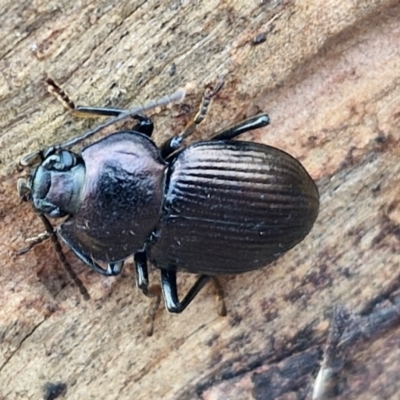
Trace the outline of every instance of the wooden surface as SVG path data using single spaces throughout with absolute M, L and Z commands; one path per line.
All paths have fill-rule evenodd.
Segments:
M 58 390 L 66 399 L 310 399 L 323 356 L 334 306 L 343 305 L 346 314 L 344 332 L 329 355 L 333 376 L 321 398 L 356 399 L 399 399 L 400 391 L 399 263 L 400 259 L 400 77 L 400 1 L 379 0 L 281 1 L 88 1 L 70 2 L 65 0 L 24 2 L 1 0 L 0 31 L 0 227 L 1 231 L 0 252 L 0 399 L 54 399 Z M 223 278 L 229 316 L 218 318 L 212 289 L 208 286 L 182 315 L 172 315 L 161 309 L 157 315 L 153 337 L 145 337 L 150 302 L 135 288 L 131 266 L 118 278 L 105 278 L 90 271 L 68 251 L 67 256 L 92 296 L 85 302 L 60 265 L 50 242 L 44 243 L 24 256 L 16 257 L 14 252 L 25 246 L 25 239 L 43 230 L 28 204 L 21 204 L 16 191 L 16 180 L 27 173 L 17 165 L 21 155 L 73 136 L 96 124 L 96 120 L 75 120 L 47 92 L 43 80 L 47 75 L 55 79 L 81 104 L 126 107 L 160 97 L 180 87 L 192 88 L 184 104 L 154 115 L 158 143 L 181 129 L 197 106 L 206 85 L 225 77 L 225 87 L 215 102 L 197 137 L 205 137 L 219 128 L 261 110 L 268 112 L 273 124 L 243 138 L 276 146 L 299 158 L 317 182 L 321 196 L 320 216 L 306 240 L 268 268 L 244 275 Z M 181 289 L 186 291 L 195 276 L 181 275 Z M 158 280 L 157 270 L 150 277 Z

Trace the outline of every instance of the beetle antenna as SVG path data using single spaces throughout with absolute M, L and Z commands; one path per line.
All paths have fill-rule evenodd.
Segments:
M 39 215 L 52 242 L 59 259 L 72 280 L 73 280 L 85 300 L 89 300 L 90 296 L 86 288 L 81 281 L 72 268 L 65 256 L 62 250 L 61 246 L 55 233 L 53 227 L 49 221 L 44 214 L 39 214 Z
M 163 107 L 173 103 L 181 102 L 184 98 L 186 93 L 185 89 L 181 88 L 169 96 L 166 96 L 158 100 L 150 102 L 143 106 L 134 108 L 123 112 L 116 117 L 110 119 L 104 123 L 99 125 L 95 128 L 87 132 L 82 135 L 60 144 L 51 147 L 51 149 L 57 150 L 62 148 L 64 149 L 69 148 L 94 135 L 104 129 L 114 124 L 122 121 L 136 115 L 144 113 L 152 109 L 159 107 Z

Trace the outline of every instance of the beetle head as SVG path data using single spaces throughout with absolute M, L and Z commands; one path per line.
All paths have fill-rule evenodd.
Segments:
M 73 152 L 62 150 L 49 149 L 44 155 L 36 153 L 35 157 L 25 158 L 26 163 L 28 164 L 40 157 L 42 161 L 39 166 L 34 169 L 29 179 L 20 179 L 18 183 L 18 191 L 22 200 L 32 201 L 35 209 L 41 214 L 45 214 L 53 218 L 63 217 L 69 214 L 74 214 L 80 205 L 80 195 L 84 184 L 85 172 L 85 167 L 82 158 Z

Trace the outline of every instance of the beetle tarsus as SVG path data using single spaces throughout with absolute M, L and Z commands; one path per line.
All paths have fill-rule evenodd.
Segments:
M 104 107 L 100 107 L 82 106 L 80 105 L 76 106 L 74 102 L 62 87 L 56 83 L 52 78 L 49 77 L 45 79 L 49 93 L 53 95 L 64 107 L 64 108 L 73 113 L 75 116 L 83 118 L 91 118 L 101 116 L 118 116 L 126 110 Z
M 213 90 L 207 89 L 204 94 L 198 111 L 194 118 L 192 119 L 179 136 L 181 136 L 185 138 L 192 134 L 198 124 L 199 125 L 205 118 L 207 113 L 213 97 L 222 89 L 223 85 L 223 81 L 220 81 L 217 85 Z
M 330 326 L 327 340 L 320 368 L 316 377 L 314 384 L 312 396 L 312 400 L 322 400 L 330 397 L 330 392 L 334 387 L 336 383 L 335 380 L 338 371 L 343 363 L 343 354 L 341 354 L 340 344 L 343 343 L 343 336 L 346 330 L 351 323 L 352 315 L 344 306 L 338 305 L 335 306 Z

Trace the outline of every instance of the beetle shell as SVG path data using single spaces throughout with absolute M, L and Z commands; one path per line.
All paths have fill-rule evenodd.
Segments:
M 319 207 L 319 196 L 315 184 L 301 164 L 287 153 L 266 145 L 240 141 L 210 141 L 195 144 L 182 151 L 176 158 L 169 169 L 162 216 L 157 228 L 153 234 L 150 249 L 150 260 L 156 267 L 164 269 L 182 269 L 190 272 L 211 275 L 240 273 L 259 268 L 268 264 L 301 241 L 310 231 L 317 216 Z
M 85 148 L 81 155 L 86 169 L 85 182 L 81 196 L 81 203 L 78 211 L 59 227 L 59 233 L 63 240 L 72 248 L 82 252 L 97 260 L 107 262 L 114 262 L 125 259 L 138 251 L 143 249 L 148 238 L 158 223 L 164 190 L 164 181 L 166 165 L 153 141 L 146 136 L 138 133 L 128 132 L 119 132 L 103 139 Z

